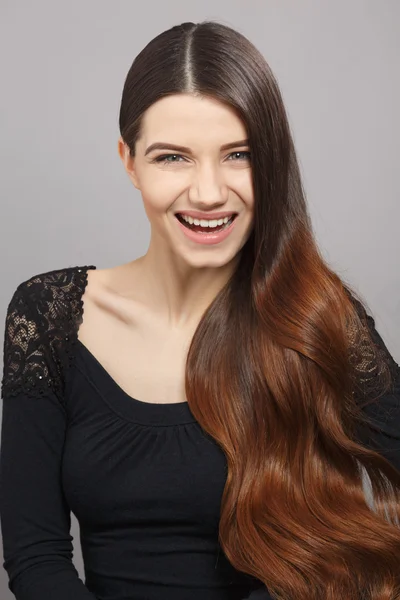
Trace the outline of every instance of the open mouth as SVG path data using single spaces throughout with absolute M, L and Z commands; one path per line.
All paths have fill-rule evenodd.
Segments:
M 175 216 L 184 226 L 193 231 L 200 233 L 208 233 L 219 232 L 229 227 L 237 216 L 237 213 L 232 214 L 229 218 L 207 221 L 206 225 L 191 223 L 187 220 L 181 214 L 177 213 Z M 196 219 L 197 223 L 200 221 Z M 193 221 L 195 219 L 190 219 Z

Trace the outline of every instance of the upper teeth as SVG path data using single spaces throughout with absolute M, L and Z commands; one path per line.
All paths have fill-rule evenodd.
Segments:
M 184 220 L 190 224 L 199 225 L 203 227 L 216 227 L 227 223 L 231 218 L 232 220 L 233 215 L 229 216 L 231 217 L 226 217 L 222 219 L 214 220 L 205 220 L 203 219 L 199 220 L 182 214 L 181 216 Z

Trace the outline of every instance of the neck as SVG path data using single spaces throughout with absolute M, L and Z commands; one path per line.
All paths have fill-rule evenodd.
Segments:
M 221 267 L 206 267 L 196 268 L 182 261 L 177 261 L 176 257 L 163 252 L 158 252 L 150 247 L 146 254 L 131 263 L 133 280 L 135 281 L 135 296 L 140 293 L 140 300 L 145 303 L 146 307 L 164 321 L 166 325 L 172 328 L 183 328 L 196 326 L 205 311 L 228 281 L 234 270 L 237 263 L 236 259 Z

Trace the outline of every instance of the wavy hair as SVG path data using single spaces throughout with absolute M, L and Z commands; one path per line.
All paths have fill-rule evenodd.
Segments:
M 371 336 L 365 302 L 323 260 L 313 233 L 291 133 L 279 86 L 262 54 L 241 33 L 217 21 L 184 22 L 156 36 L 135 58 L 126 77 L 121 102 L 119 122 L 121 136 L 134 157 L 144 112 L 156 101 L 168 95 L 185 93 L 214 98 L 235 109 L 246 127 L 250 143 L 254 199 L 254 226 L 231 278 L 204 313 L 191 342 L 186 363 L 185 388 L 190 409 L 204 430 L 219 444 L 227 457 L 228 473 L 222 499 L 219 532 L 220 545 L 233 567 L 260 580 L 278 600 L 391 600 L 400 599 L 400 472 L 383 456 L 360 442 L 356 435 L 368 421 L 362 408 L 392 388 L 393 372 Z M 373 507 L 366 499 L 364 476 L 368 477 L 373 495 Z

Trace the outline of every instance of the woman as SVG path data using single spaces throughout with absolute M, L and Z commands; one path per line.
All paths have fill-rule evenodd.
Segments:
M 202 600 L 281 598 L 288 600 L 399 599 L 400 593 L 400 449 L 400 369 L 387 350 L 360 298 L 324 262 L 314 240 L 287 118 L 277 84 L 263 57 L 243 35 L 217 22 L 183 23 L 155 37 L 136 57 L 127 76 L 121 101 L 119 153 L 129 178 L 141 194 L 152 232 L 147 254 L 125 264 L 99 271 L 93 266 L 69 267 L 37 275 L 19 285 L 8 307 L 5 335 L 1 469 L 1 516 L 5 561 L 10 588 L 17 599 Z M 80 580 L 71 560 L 70 510 L 78 517 L 86 581 Z M 366 477 L 373 493 L 373 503 L 365 487 Z

